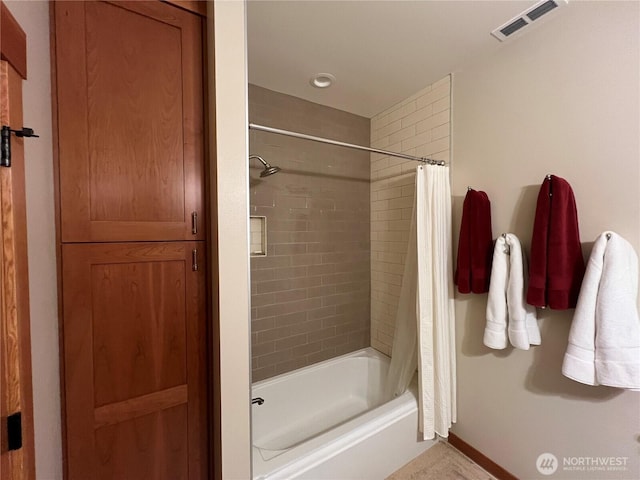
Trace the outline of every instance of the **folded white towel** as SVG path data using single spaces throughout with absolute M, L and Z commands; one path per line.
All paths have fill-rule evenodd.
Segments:
M 535 307 L 526 303 L 526 288 L 524 288 L 524 279 L 528 277 L 527 264 L 518 238 L 512 234 L 506 234 L 506 240 L 510 250 L 510 264 L 509 281 L 507 287 L 507 301 L 509 316 L 509 325 L 508 329 L 510 344 L 519 349 L 528 350 L 530 345 L 541 345 L 541 339 Z
M 505 349 L 508 343 L 507 329 L 508 317 L 506 295 L 507 284 L 509 275 L 509 271 L 507 259 L 507 247 L 504 237 L 498 237 L 495 244 L 491 272 L 487 306 L 486 313 L 486 325 L 484 335 L 484 343 L 487 347 L 495 349 Z
M 637 307 L 638 279 L 638 258 L 632 246 L 623 238 L 612 232 L 604 232 L 596 240 L 587 266 L 569 336 L 569 343 L 565 355 L 562 370 L 564 375 L 576 381 L 590 385 L 604 385 L 635 390 L 640 389 L 640 320 Z
M 527 277 L 527 270 L 526 263 L 519 239 L 514 234 L 506 234 L 497 238 L 495 243 L 486 316 L 487 321 L 484 334 L 484 343 L 487 347 L 495 349 L 506 349 L 508 339 L 514 347 L 528 351 L 530 345 L 539 345 L 541 341 L 537 320 L 535 308 L 526 303 L 524 282 Z

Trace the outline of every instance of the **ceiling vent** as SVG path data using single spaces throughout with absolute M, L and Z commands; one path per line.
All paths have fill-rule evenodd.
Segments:
M 558 8 L 567 5 L 568 0 L 542 0 L 531 7 L 502 25 L 490 33 L 500 41 L 504 41 L 515 33 L 520 31 L 529 25 L 550 13 L 554 11 Z

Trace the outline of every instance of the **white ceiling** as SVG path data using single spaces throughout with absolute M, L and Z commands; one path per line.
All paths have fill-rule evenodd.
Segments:
M 491 31 L 534 4 L 537 0 L 481 1 L 400 1 L 396 0 L 378 1 L 264 1 L 250 0 L 247 7 L 248 51 L 248 71 L 250 83 L 367 117 L 371 117 L 448 74 L 462 69 L 465 64 L 496 51 L 504 45 L 490 35 Z M 309 84 L 310 77 L 319 71 L 334 74 L 337 82 L 329 89 L 316 89 Z

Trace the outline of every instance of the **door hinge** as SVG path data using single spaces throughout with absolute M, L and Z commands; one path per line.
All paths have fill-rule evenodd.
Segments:
M 0 138 L 1 138 L 0 145 L 0 166 L 7 167 L 11 167 L 11 133 L 14 133 L 18 137 L 38 137 L 31 128 L 24 127 L 20 130 L 13 130 L 8 126 L 2 126 Z
M 9 451 L 14 450 L 19 450 L 22 446 L 22 427 L 21 412 L 17 412 L 7 417 L 7 448 Z
M 197 212 L 193 211 L 191 216 L 192 218 L 192 234 L 195 235 L 196 235 L 198 230 L 197 226 L 197 222 L 198 218 Z
M 192 270 L 194 271 L 198 271 L 197 254 L 197 249 L 193 249 L 192 252 Z

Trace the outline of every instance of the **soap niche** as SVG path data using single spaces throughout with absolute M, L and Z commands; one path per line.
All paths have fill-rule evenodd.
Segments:
M 261 256 L 267 256 L 267 238 L 266 231 L 267 233 L 266 216 L 250 216 L 250 254 L 252 257 Z

